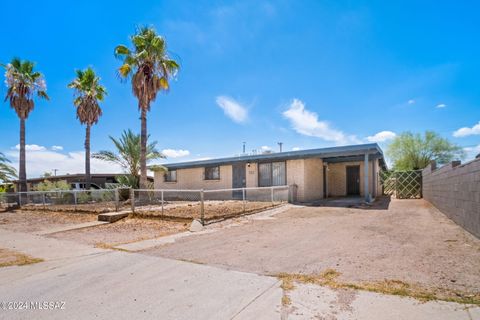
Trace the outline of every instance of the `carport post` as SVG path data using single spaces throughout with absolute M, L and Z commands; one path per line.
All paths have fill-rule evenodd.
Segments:
M 370 202 L 369 187 L 369 154 L 367 153 L 365 153 L 364 158 L 364 190 L 365 202 Z
M 271 200 L 273 206 L 274 203 L 274 190 L 272 185 L 271 190 Z

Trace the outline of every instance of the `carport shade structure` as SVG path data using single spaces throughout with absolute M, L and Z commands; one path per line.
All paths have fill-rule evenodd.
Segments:
M 347 163 L 361 163 L 364 167 L 364 195 L 365 201 L 370 201 L 372 197 L 369 191 L 370 184 L 375 183 L 370 175 L 369 161 L 378 159 L 379 169 L 386 169 L 386 164 L 384 160 L 383 152 L 376 142 L 371 144 L 364 144 L 334 147 L 322 148 L 266 154 L 243 155 L 231 157 L 185 162 L 166 164 L 167 170 L 177 170 L 197 168 L 205 168 L 213 166 L 225 166 L 242 163 L 246 164 L 304 159 L 321 159 L 324 164 Z M 375 175 L 375 168 L 373 165 L 373 175 Z M 164 181 L 159 182 L 161 188 Z M 156 177 L 156 188 L 157 186 L 157 175 Z M 202 189 L 202 186 L 197 187 Z

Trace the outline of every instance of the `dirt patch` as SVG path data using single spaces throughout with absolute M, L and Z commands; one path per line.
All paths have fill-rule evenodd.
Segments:
M 21 207 L 25 210 L 33 211 L 52 212 L 75 213 L 87 213 L 98 214 L 102 213 L 115 212 L 116 210 L 115 202 L 103 202 L 101 203 L 77 204 L 78 205 L 68 204 L 61 204 L 49 205 L 51 204 L 45 206 L 41 205 L 24 205 Z M 118 211 L 126 210 L 130 210 L 131 207 L 128 205 L 119 205 Z
M 439 300 L 458 303 L 480 305 L 480 293 L 469 293 L 456 290 L 451 290 L 444 288 L 423 287 L 418 285 L 412 285 L 399 280 L 389 280 L 385 279 L 380 281 L 366 282 L 358 282 L 352 283 L 338 280 L 340 273 L 332 269 L 328 269 L 320 274 L 313 275 L 297 274 L 292 274 L 282 273 L 277 276 L 282 282 L 281 287 L 287 292 L 295 288 L 295 282 L 316 284 L 336 289 L 353 289 L 380 293 L 385 294 L 412 297 L 424 301 Z M 338 296 L 343 300 L 348 300 L 348 295 Z M 344 305 L 349 305 L 349 301 L 345 301 Z
M 228 200 L 226 201 L 204 201 L 204 217 L 206 221 L 216 220 L 238 216 L 245 214 L 251 214 L 271 208 L 279 205 L 283 203 L 278 203 L 254 201 L 246 201 L 244 204 L 243 201 Z M 183 219 L 187 220 L 196 219 L 200 219 L 201 206 L 200 202 L 177 202 L 179 203 L 169 202 L 164 207 L 163 214 L 160 206 L 148 206 L 135 208 L 135 215 L 141 217 L 161 217 L 167 219 Z
M 338 280 L 347 283 L 373 283 L 387 279 L 394 279 L 411 285 L 434 290 L 441 288 L 475 295 L 480 292 L 480 241 L 454 223 L 430 204 L 422 200 L 392 200 L 387 207 L 359 208 L 323 207 L 306 206 L 290 209 L 275 216 L 274 220 L 254 220 L 235 228 L 224 229 L 214 233 L 198 235 L 178 240 L 174 243 L 148 250 L 143 253 L 173 258 L 187 259 L 207 264 L 261 274 L 276 274 L 283 273 L 315 275 L 327 269 L 334 269 L 341 273 Z
M 42 259 L 34 258 L 24 254 L 14 251 L 3 248 L 0 248 L 0 267 L 4 267 L 18 265 L 24 265 L 36 263 L 43 261 Z
M 0 228 L 4 228 L 12 231 L 23 232 L 34 232 L 63 226 L 73 224 L 88 222 L 97 220 L 97 215 L 93 214 L 77 213 L 51 212 L 30 211 L 22 210 L 4 212 L 0 213 Z
M 61 232 L 50 235 L 50 237 L 66 240 L 69 240 L 105 248 L 111 247 L 117 245 L 149 239 L 155 238 L 185 231 L 189 228 L 189 224 L 181 222 L 154 220 L 134 218 L 128 218 L 114 223 L 101 225 L 93 227 L 86 228 Z

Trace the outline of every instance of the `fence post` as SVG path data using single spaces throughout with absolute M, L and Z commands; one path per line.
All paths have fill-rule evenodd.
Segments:
M 115 211 L 118 212 L 119 210 L 119 193 L 118 188 L 116 188 L 114 189 L 115 201 Z
M 161 193 L 161 213 L 163 217 L 164 214 L 164 191 L 162 188 Z
M 274 203 L 274 190 L 272 186 L 271 188 L 271 198 L 272 206 Z
M 130 189 L 130 193 L 131 209 L 132 213 L 136 212 L 135 211 L 135 196 L 134 189 L 132 188 Z
M 200 207 L 200 217 L 202 225 L 204 225 L 205 224 L 204 219 L 204 191 L 205 190 L 201 189 L 200 194 L 200 202 L 201 200 Z
M 242 192 L 243 208 L 243 213 L 245 213 L 246 209 L 246 192 L 245 188 L 242 188 Z
M 75 190 L 73 191 L 74 201 L 74 209 L 76 212 L 77 207 L 76 209 L 77 205 L 77 191 Z
M 43 194 L 42 192 L 42 197 L 43 209 L 46 210 L 46 196 L 45 191 Z
M 18 202 L 20 209 L 22 206 L 22 193 L 19 192 L 18 195 Z

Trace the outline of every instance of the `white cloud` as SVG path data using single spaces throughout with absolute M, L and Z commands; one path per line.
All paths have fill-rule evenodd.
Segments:
M 299 147 L 294 147 L 293 146 L 292 151 L 298 151 L 302 149 Z
M 26 158 L 27 174 L 29 178 L 37 177 L 46 172 L 50 172 L 54 169 L 58 169 L 57 174 L 66 174 L 83 173 L 85 169 L 84 170 L 85 153 L 81 151 L 65 153 L 43 149 L 41 150 L 27 150 Z M 96 159 L 91 159 L 91 169 L 92 173 L 118 173 L 122 172 L 120 166 Z M 12 165 L 18 168 L 18 153 L 13 151 L 6 152 L 6 153 L 12 161 Z
M 381 131 L 372 136 L 368 136 L 366 139 L 370 142 L 384 142 L 388 140 L 394 139 L 396 136 L 396 134 L 394 132 L 390 131 Z
M 445 108 L 447 105 L 443 103 L 441 103 L 437 105 L 436 104 L 436 108 Z
M 476 155 L 480 154 L 480 143 L 479 145 L 472 147 L 466 147 L 463 149 L 466 153 L 466 159 L 468 160 L 473 159 L 477 156 Z
M 55 145 L 51 147 L 51 150 L 55 151 L 59 151 L 63 150 L 63 146 L 59 146 Z
M 47 149 L 43 146 L 38 145 L 34 144 L 26 144 L 25 146 L 25 150 L 28 151 L 43 151 Z M 20 150 L 20 146 L 18 143 L 15 147 L 16 150 Z
M 471 135 L 480 135 L 480 120 L 477 124 L 470 128 L 471 127 L 463 127 L 455 131 L 453 134 L 454 137 L 463 137 Z
M 243 123 L 247 120 L 248 116 L 248 111 L 245 107 L 235 100 L 229 97 L 225 96 L 219 96 L 216 98 L 216 102 L 219 107 L 223 109 L 224 113 L 235 122 L 239 123 Z
M 273 150 L 272 149 L 271 147 L 267 146 L 261 146 L 260 148 L 262 152 L 269 151 Z
M 161 151 L 167 158 L 177 158 L 184 157 L 190 155 L 190 151 L 186 150 L 178 149 L 179 150 L 171 149 L 165 149 Z
M 303 135 L 317 137 L 327 141 L 332 141 L 339 144 L 350 142 L 358 143 L 358 139 L 354 136 L 348 136 L 341 131 L 332 128 L 328 122 L 319 120 L 317 113 L 307 110 L 303 102 L 298 99 L 293 99 L 293 100 L 288 109 L 283 112 L 283 116 L 289 120 L 294 130 Z
M 408 100 L 408 104 L 411 105 L 416 103 L 417 102 L 413 99 L 409 99 L 411 100 Z

